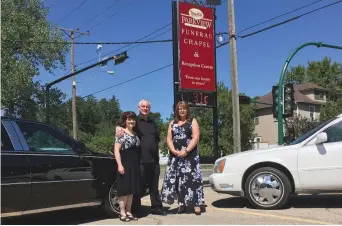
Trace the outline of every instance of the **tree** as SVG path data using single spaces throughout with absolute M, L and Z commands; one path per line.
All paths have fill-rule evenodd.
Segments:
M 335 102 L 333 101 L 328 101 L 325 106 L 323 106 L 320 113 L 320 117 L 319 117 L 321 122 L 327 121 L 328 120 L 340 114 L 342 114 L 342 99 L 340 99 Z
M 68 49 L 66 42 L 63 40 L 62 35 L 47 19 L 47 15 L 48 9 L 43 5 L 43 1 L 37 0 L 14 0 L 10 1 L 2 1 L 1 14 L 1 75 L 2 90 L 1 101 L 3 106 L 14 109 L 17 103 L 21 103 L 23 90 L 28 92 L 34 88 L 36 84 L 31 81 L 33 77 L 39 75 L 39 66 L 43 66 L 43 68 L 49 72 L 54 69 L 65 64 L 65 54 Z
M 312 120 L 308 118 L 300 116 L 296 116 L 289 118 L 289 119 L 287 123 L 289 130 L 289 131 L 291 134 L 292 139 L 297 139 L 297 138 L 311 130 L 317 126 L 318 126 L 319 122 L 320 121 L 314 120 Z
M 313 83 L 329 90 L 327 96 L 328 100 L 335 101 L 342 98 L 342 63 L 333 62 L 330 58 L 326 57 L 321 61 L 309 61 L 307 67 L 300 65 L 291 68 L 289 72 L 287 73 L 285 78 L 285 82 L 290 82 L 298 84 L 301 83 Z

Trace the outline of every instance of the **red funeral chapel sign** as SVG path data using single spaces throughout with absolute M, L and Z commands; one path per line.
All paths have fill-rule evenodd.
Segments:
M 179 48 L 179 69 L 180 89 L 187 90 L 216 91 L 215 66 L 215 45 L 214 22 L 214 13 L 213 9 L 187 3 L 179 2 L 178 15 L 178 26 Z

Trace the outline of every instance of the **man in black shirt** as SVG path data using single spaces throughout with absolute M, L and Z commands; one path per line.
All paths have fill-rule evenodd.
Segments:
M 159 193 L 159 188 L 158 190 L 160 172 L 159 157 L 159 149 L 158 145 L 160 141 L 160 137 L 156 123 L 149 117 L 150 109 L 150 103 L 146 100 L 141 100 L 139 103 L 139 118 L 137 119 L 136 130 L 137 135 L 140 139 L 141 149 L 141 158 L 140 163 L 141 167 L 141 175 L 143 184 L 147 184 L 150 192 L 151 206 L 151 213 L 159 215 L 166 215 L 166 212 L 162 210 L 162 204 Z M 141 198 L 136 196 L 133 202 L 133 206 L 140 208 L 141 204 Z M 121 127 L 118 127 L 116 132 L 119 136 L 122 132 Z

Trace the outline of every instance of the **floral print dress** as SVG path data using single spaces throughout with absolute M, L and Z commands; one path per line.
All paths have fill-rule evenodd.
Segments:
M 177 157 L 170 152 L 170 154 L 162 188 L 161 195 L 162 202 L 169 204 L 173 204 L 176 198 L 178 201 L 179 205 L 186 205 L 197 206 L 204 205 L 204 196 L 202 180 L 202 174 L 200 166 L 200 161 L 198 153 L 197 146 L 185 157 Z M 174 122 L 172 125 L 172 130 L 173 144 L 176 150 L 184 150 L 190 143 L 192 135 L 192 120 L 189 120 L 181 126 Z

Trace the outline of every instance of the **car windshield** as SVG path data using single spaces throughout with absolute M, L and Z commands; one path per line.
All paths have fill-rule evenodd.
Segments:
M 321 124 L 315 128 L 311 130 L 305 134 L 301 136 L 297 139 L 293 141 L 293 142 L 289 144 L 292 145 L 298 144 L 305 140 L 312 135 L 318 131 L 326 125 L 332 121 L 336 119 L 336 117 L 333 118 Z

